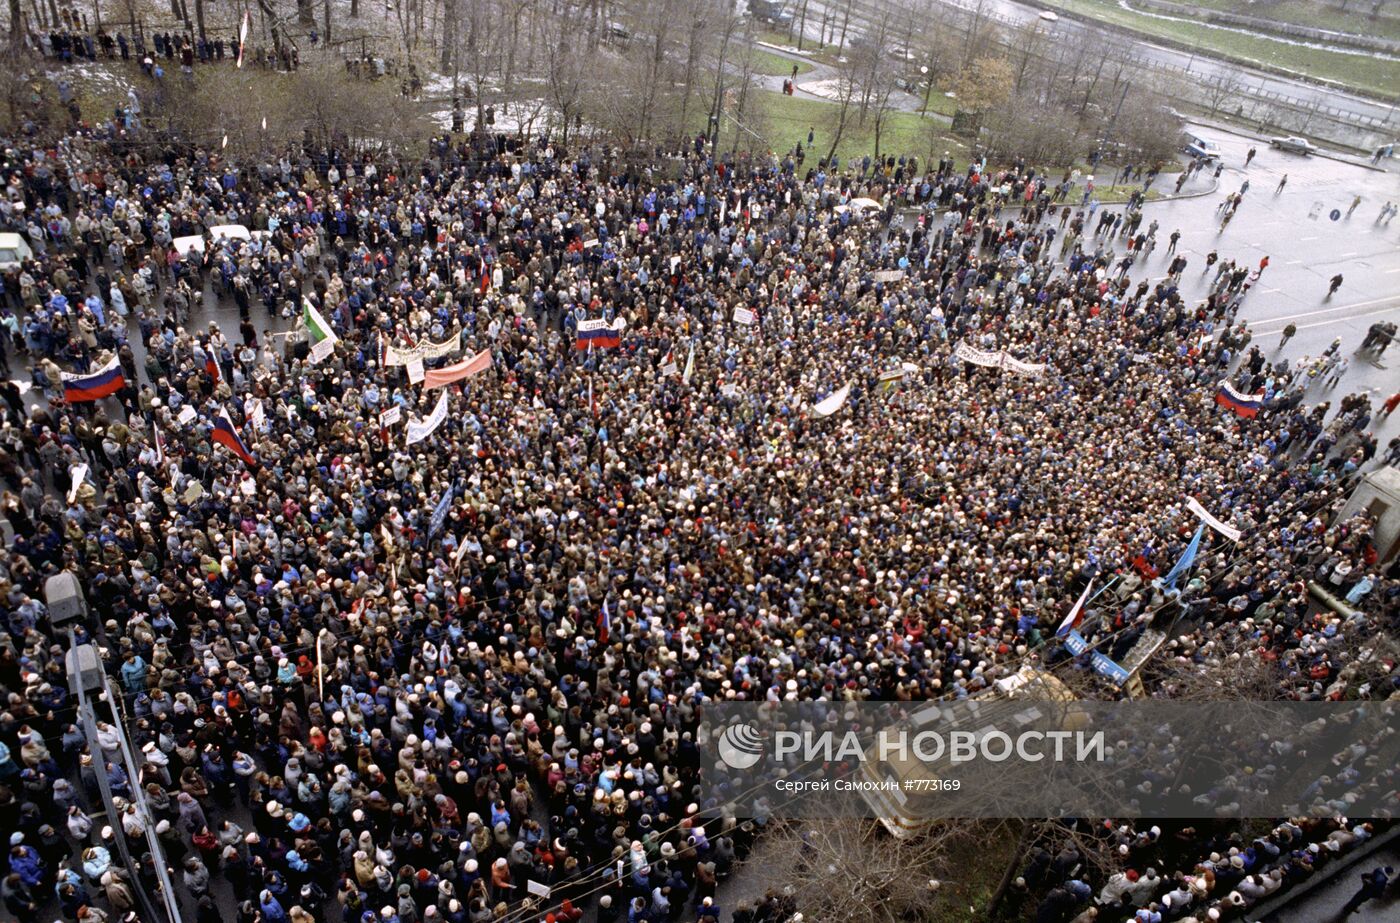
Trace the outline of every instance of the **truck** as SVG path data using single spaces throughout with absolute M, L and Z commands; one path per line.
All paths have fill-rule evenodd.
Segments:
M 909 839 L 933 823 L 922 802 L 934 803 L 943 797 L 936 786 L 929 785 L 930 768 L 916 759 L 892 757 L 884 760 L 865 759 L 857 773 L 866 784 L 860 794 L 886 831 L 898 839 Z M 1016 714 L 1023 721 L 1044 720 L 1047 707 L 1062 713 L 1056 718 L 1065 729 L 1074 729 L 1082 723 L 1076 720 L 1075 704 L 1080 700 L 1061 680 L 1045 670 L 1024 665 L 1017 672 L 996 681 L 988 688 L 971 697 L 972 702 L 1024 702 L 1027 707 Z M 906 720 L 912 733 L 938 722 L 941 708 L 953 703 L 933 701 L 921 706 L 911 702 L 912 709 Z

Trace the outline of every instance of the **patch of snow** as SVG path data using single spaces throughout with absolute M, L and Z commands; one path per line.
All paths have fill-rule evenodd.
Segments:
M 558 112 L 549 106 L 541 104 L 537 99 L 514 103 L 496 104 L 495 124 L 487 127 L 492 132 L 516 133 L 522 131 L 528 123 L 532 133 L 537 133 L 558 122 Z M 449 107 L 431 113 L 430 118 L 441 127 L 450 128 L 452 123 L 452 112 Z M 463 105 L 464 127 L 470 131 L 474 126 L 476 118 L 476 107 L 472 105 Z
M 124 75 L 99 62 L 83 61 L 46 71 L 45 76 L 54 83 L 65 79 L 71 86 L 81 81 L 121 91 L 129 90 L 133 85 Z
M 800 89 L 817 96 L 828 99 L 835 100 L 840 100 L 840 79 L 831 79 L 819 80 L 800 84 Z
M 788 54 L 796 55 L 804 57 L 812 57 L 812 52 L 805 49 L 800 50 L 793 46 L 787 45 L 781 45 L 761 40 L 759 40 L 754 43 L 759 46 Z

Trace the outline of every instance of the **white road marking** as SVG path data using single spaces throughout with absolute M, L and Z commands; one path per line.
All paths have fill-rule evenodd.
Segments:
M 1385 308 L 1374 311 L 1372 311 L 1350 317 L 1333 319 L 1302 325 L 1297 328 L 1299 330 L 1304 330 L 1328 325 L 1381 314 L 1387 314 L 1395 308 Z
M 1291 260 L 1284 265 L 1295 265 L 1300 264 L 1303 260 Z
M 1299 238 L 1301 242 L 1305 242 L 1315 240 L 1320 238 L 1317 236 L 1310 236 L 1308 237 Z
M 1307 317 L 1364 307 L 1400 299 L 1400 295 L 1392 295 L 1380 298 L 1347 305 L 1276 317 L 1258 321 L 1255 323 L 1262 324 L 1272 323 L 1278 321 L 1287 321 Z

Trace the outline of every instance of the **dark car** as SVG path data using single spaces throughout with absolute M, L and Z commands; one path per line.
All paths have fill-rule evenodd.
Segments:
M 1294 136 L 1271 138 L 1270 143 L 1273 148 L 1288 152 L 1309 155 L 1316 153 L 1317 147 L 1305 138 Z

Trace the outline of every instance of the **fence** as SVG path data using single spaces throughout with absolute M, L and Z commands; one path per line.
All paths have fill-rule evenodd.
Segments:
M 1164 0 L 1133 0 L 1147 9 L 1166 15 L 1184 18 L 1198 18 L 1207 22 L 1251 29 L 1266 35 L 1270 33 L 1287 37 L 1383 52 L 1400 53 L 1400 42 L 1374 36 L 1369 36 L 1310 27 L 1208 8 L 1189 6 Z
M 1142 72 L 1172 79 L 1189 98 L 1190 105 L 1240 119 L 1254 127 L 1271 127 L 1285 133 L 1303 134 L 1368 153 L 1400 136 L 1400 123 L 1393 103 L 1381 115 L 1382 105 L 1373 106 L 1371 114 L 1341 105 L 1328 105 L 1272 91 L 1263 86 L 1263 80 L 1253 84 L 1248 70 L 1211 58 L 1212 64 L 1234 68 L 1238 84 L 1230 90 L 1234 98 L 1225 105 L 1213 104 L 1206 74 L 1131 53 L 1125 62 Z M 818 11 L 815 18 L 809 8 L 807 23 L 821 29 L 822 12 L 829 12 L 829 21 L 842 22 L 848 4 L 851 20 L 846 36 L 848 45 L 852 36 L 868 30 L 882 18 L 899 26 L 912 22 L 918 32 L 947 26 L 964 36 L 969 35 L 980 12 L 951 2 L 937 4 L 934 21 L 915 21 L 915 12 L 898 7 L 890 0 L 836 0 L 813 5 Z M 981 9 L 980 17 L 1005 29 L 1025 29 L 1026 20 L 1015 20 L 991 8 Z M 1005 38 L 1000 43 L 1008 52 L 1027 53 Z M 1029 54 L 1040 57 L 1033 48 Z

